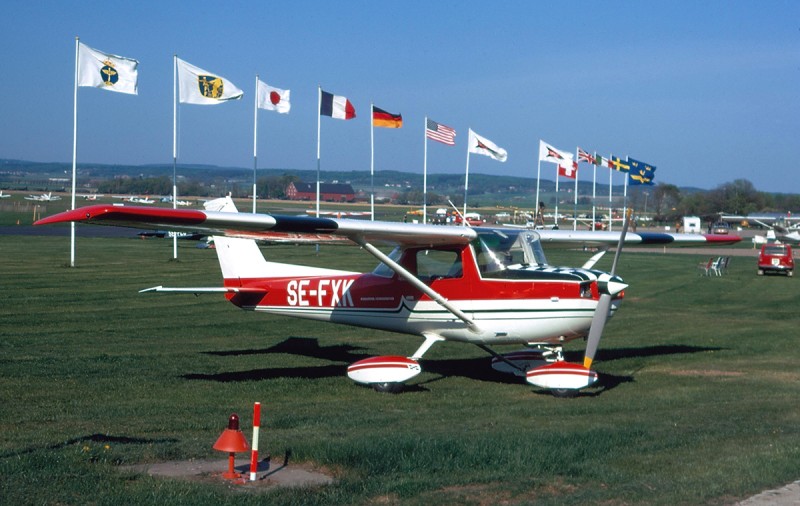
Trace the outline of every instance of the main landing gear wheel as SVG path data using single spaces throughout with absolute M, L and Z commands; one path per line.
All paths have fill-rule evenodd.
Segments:
M 385 382 L 381 383 L 372 383 L 371 385 L 373 389 L 377 392 L 386 393 L 390 393 L 394 394 L 402 391 L 404 387 L 404 383 L 394 382 Z

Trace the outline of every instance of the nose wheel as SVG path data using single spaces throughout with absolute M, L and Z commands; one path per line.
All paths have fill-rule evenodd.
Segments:
M 376 392 L 387 393 L 394 394 L 402 392 L 404 388 L 404 384 L 397 382 L 384 382 L 380 383 L 374 383 L 370 385 Z

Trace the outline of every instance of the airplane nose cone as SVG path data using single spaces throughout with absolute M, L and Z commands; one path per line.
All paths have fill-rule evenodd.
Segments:
M 624 283 L 622 279 L 618 276 L 605 273 L 598 277 L 598 288 L 601 294 L 605 293 L 613 296 L 616 295 L 628 287 L 628 284 Z

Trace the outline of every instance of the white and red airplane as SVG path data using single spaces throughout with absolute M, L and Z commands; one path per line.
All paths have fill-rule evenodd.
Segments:
M 52 191 L 38 195 L 32 194 L 27 197 L 23 197 L 26 200 L 45 202 L 56 201 L 61 200 L 61 197 L 57 195 L 52 195 Z
M 36 225 L 73 221 L 94 224 L 208 233 L 213 235 L 223 277 L 223 287 L 153 288 L 142 291 L 197 293 L 224 293 L 228 300 L 242 309 L 397 332 L 423 338 L 420 347 L 409 356 L 382 356 L 363 359 L 348 366 L 348 377 L 381 391 L 396 391 L 421 372 L 420 358 L 437 342 L 446 340 L 474 344 L 493 355 L 493 368 L 525 377 L 529 383 L 565 396 L 594 383 L 599 376 L 591 368 L 606 320 L 619 306 L 627 286 L 615 273 L 616 259 L 610 273 L 591 269 L 610 245 L 617 244 L 617 256 L 623 244 L 732 244 L 740 239 L 736 236 L 654 233 L 602 232 L 455 227 L 313 217 L 238 213 L 230 197 L 206 202 L 206 210 L 172 209 L 135 206 L 99 205 L 80 208 L 42 219 Z M 255 240 L 279 240 L 309 234 L 318 241 L 325 238 L 349 240 L 372 254 L 380 263 L 372 272 L 362 273 L 266 261 Z M 581 268 L 555 267 L 548 264 L 541 244 L 578 247 L 582 245 L 604 248 Z M 583 364 L 568 363 L 563 360 L 563 344 L 578 338 L 588 338 Z M 526 345 L 526 350 L 501 355 L 492 348 L 497 345 Z M 388 244 L 396 246 L 388 256 L 376 246 Z

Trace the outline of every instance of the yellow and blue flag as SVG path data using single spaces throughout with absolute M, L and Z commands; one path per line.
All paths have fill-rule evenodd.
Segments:
M 627 161 L 629 165 L 629 185 L 654 185 L 653 181 L 655 174 L 656 167 L 652 165 L 628 157 Z
M 615 156 L 612 156 L 610 162 L 611 168 L 617 171 L 624 172 L 630 172 L 630 166 L 627 161 Z

